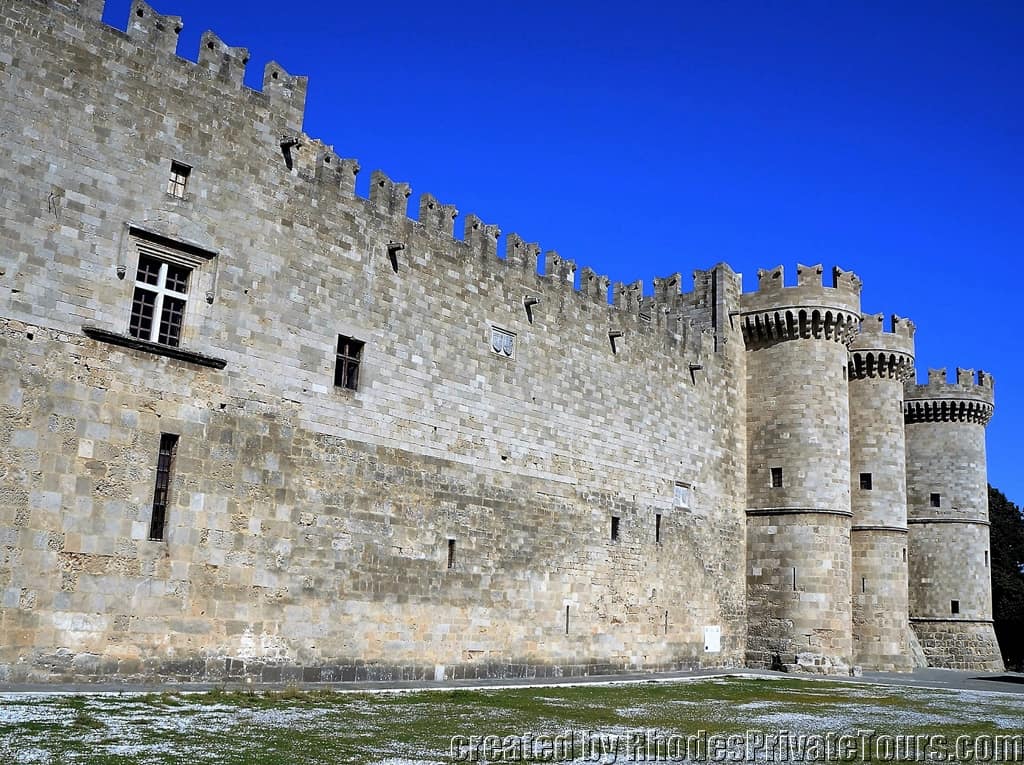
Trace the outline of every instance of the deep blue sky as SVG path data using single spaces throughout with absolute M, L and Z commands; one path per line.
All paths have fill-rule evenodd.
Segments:
M 258 89 L 264 63 L 274 58 L 290 72 L 311 76 L 305 131 L 361 162 L 360 194 L 375 168 L 412 185 L 414 201 L 424 191 L 620 281 L 684 272 L 725 260 L 742 273 L 752 289 L 758 268 L 784 264 L 794 280 L 796 263 L 841 265 L 863 276 L 865 312 L 897 312 L 918 322 L 917 367 L 983 367 L 997 377 L 997 412 L 989 431 L 990 481 L 1017 503 L 1024 502 L 1024 472 L 1018 458 L 1024 422 L 1024 363 L 1014 309 L 1022 302 L 1019 264 L 1024 234 L 1024 2 L 760 0 L 603 3 L 590 1 L 306 3 L 158 0 L 156 10 L 184 17 L 179 53 L 194 60 L 202 31 L 213 28 L 229 45 L 244 45 L 253 52 L 246 82 Z M 123 29 L 130 0 L 107 0 L 107 21 Z

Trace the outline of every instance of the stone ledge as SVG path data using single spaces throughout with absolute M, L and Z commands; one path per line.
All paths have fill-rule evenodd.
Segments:
M 961 624 L 994 624 L 993 619 L 956 619 L 945 617 L 915 617 L 911 616 L 908 620 L 912 623 L 938 623 Z
M 922 518 L 908 518 L 908 524 L 916 525 L 939 524 L 955 524 L 985 526 L 988 527 L 992 524 L 987 520 L 963 518 L 949 518 L 926 517 Z
M 753 517 L 783 515 L 831 515 L 849 518 L 853 518 L 853 512 L 827 509 L 777 507 L 779 508 L 755 508 L 746 510 L 746 516 Z
M 221 369 L 225 368 L 227 360 L 210 356 L 178 347 L 159 344 L 114 332 L 91 325 L 82 325 L 82 331 L 87 337 L 99 341 L 144 352 L 175 359 L 210 368 Z

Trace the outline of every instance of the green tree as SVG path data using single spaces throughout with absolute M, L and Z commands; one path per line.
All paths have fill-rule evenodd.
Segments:
M 989 496 L 991 564 L 995 629 L 1006 665 L 1008 669 L 1024 670 L 1024 517 L 1020 508 L 1015 505 L 999 490 L 989 486 Z

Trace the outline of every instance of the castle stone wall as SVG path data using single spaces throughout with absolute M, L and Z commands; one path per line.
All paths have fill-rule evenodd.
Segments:
M 746 460 L 742 338 L 726 319 L 739 300 L 739 281 L 725 265 L 697 275 L 698 292 L 674 296 L 665 304 L 608 305 L 608 282 L 591 273 L 578 291 L 566 278 L 576 266 L 553 256 L 538 277 L 535 247 L 510 234 L 507 259 L 497 258 L 497 230 L 468 215 L 462 240 L 452 238 L 454 208 L 424 194 L 416 221 L 407 216 L 408 187 L 374 173 L 369 200 L 352 193 L 357 164 L 297 132 L 305 83 L 271 64 L 263 94 L 239 86 L 243 54 L 207 36 L 217 54 L 194 64 L 172 55 L 176 21 L 136 2 L 128 35 L 46 2 L 1 2 L 0 48 L 12 98 L 0 102 L 5 130 L 3 257 L 0 503 L 0 677 L 12 680 L 251 677 L 267 680 L 563 674 L 741 664 L 745 653 L 744 520 Z M 190 290 L 182 347 L 202 357 L 173 358 L 107 341 L 126 332 L 139 253 L 139 230 L 205 254 Z M 147 539 L 160 433 L 179 435 L 164 542 Z M 358 391 L 333 386 L 339 334 L 365 341 Z M 172 159 L 193 166 L 185 199 L 165 193 Z M 515 333 L 512 359 L 491 350 L 492 326 Z M 705 627 L 721 628 L 721 649 L 705 645 Z M 677 482 L 691 487 L 687 508 L 675 500 Z M 619 518 L 619 539 L 610 539 L 612 516 Z
M 905 392 L 907 485 L 898 408 L 912 324 L 859 345 L 861 280 L 839 269 L 799 266 L 796 285 L 785 285 L 782 267 L 759 273 L 759 289 L 742 295 L 740 276 L 727 265 L 618 284 L 378 170 L 370 174 L 368 197 L 356 194 L 356 161 L 301 132 L 307 82 L 271 61 L 259 92 L 243 85 L 250 53 L 204 34 L 195 62 L 176 55 L 183 20 L 133 0 L 125 32 L 101 24 L 102 0 L 0 0 L 0 681 L 243 680 L 270 682 L 598 675 L 627 670 L 780 665 L 814 672 L 844 672 L 852 658 L 869 668 L 906 668 L 906 548 L 911 572 L 911 616 L 930 660 L 943 666 L 995 666 L 987 589 L 984 425 L 992 412 L 992 379 L 962 372 Z M 168 264 L 190 268 L 179 343 L 131 335 L 137 280 L 166 278 Z M 360 349 L 356 384 L 337 380 L 339 342 Z M 162 471 L 169 466 L 166 524 L 151 530 Z M 851 500 L 851 476 L 870 471 L 876 488 Z M 165 277 L 147 276 L 139 265 L 157 257 Z M 959 616 L 941 611 L 950 598 L 961 599 Z

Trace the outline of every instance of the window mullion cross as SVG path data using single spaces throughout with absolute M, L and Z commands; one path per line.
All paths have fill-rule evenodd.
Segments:
M 163 300 L 165 293 L 166 280 L 168 265 L 166 262 L 161 262 L 159 272 L 155 293 L 154 314 L 149 338 L 151 342 L 158 342 L 161 322 L 163 311 Z

